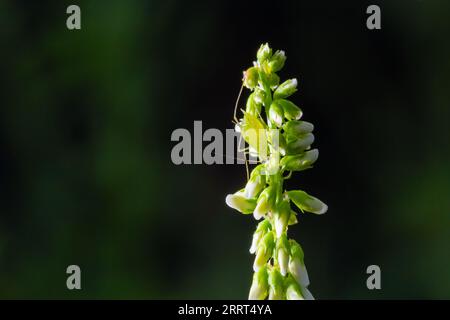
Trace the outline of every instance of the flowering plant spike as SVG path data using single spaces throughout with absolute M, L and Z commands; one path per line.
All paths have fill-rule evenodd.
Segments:
M 286 58 L 284 51 L 279 50 L 274 53 L 267 43 L 258 48 L 257 61 L 244 72 L 243 85 L 252 91 L 247 100 L 246 107 L 240 120 L 236 119 L 236 130 L 240 131 L 242 136 L 249 146 L 250 154 L 256 157 L 260 163 L 252 171 L 244 188 L 233 194 L 226 195 L 226 204 L 244 214 L 252 214 L 256 220 L 260 220 L 252 239 L 250 253 L 255 255 L 253 267 L 254 273 L 248 299 L 284 299 L 293 300 L 314 299 L 308 289 L 309 279 L 305 265 L 302 247 L 294 239 L 288 239 L 287 232 L 289 226 L 297 223 L 297 214 L 292 208 L 296 208 L 303 212 L 322 214 L 327 211 L 327 206 L 318 199 L 301 190 L 292 190 L 288 191 L 283 188 L 283 182 L 291 176 L 293 171 L 301 171 L 311 168 L 318 157 L 318 149 L 310 149 L 314 139 L 313 124 L 300 120 L 303 114 L 301 109 L 288 99 L 297 89 L 297 79 L 290 79 L 280 83 L 280 77 L 275 73 L 283 68 Z

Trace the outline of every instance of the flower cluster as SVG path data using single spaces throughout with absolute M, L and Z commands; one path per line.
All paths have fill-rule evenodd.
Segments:
M 318 150 L 310 147 L 314 140 L 313 124 L 301 120 L 302 110 L 288 99 L 297 89 L 297 79 L 291 79 L 280 83 L 280 77 L 275 73 L 282 69 L 286 60 L 285 52 L 278 50 L 274 54 L 268 44 L 262 44 L 257 53 L 257 59 L 250 68 L 244 72 L 243 85 L 252 91 L 248 98 L 243 116 L 235 126 L 249 146 L 250 153 L 256 156 L 261 163 L 253 169 L 244 188 L 226 197 L 226 204 L 244 214 L 252 214 L 256 220 L 264 219 L 259 223 L 253 235 L 250 253 L 255 254 L 253 280 L 248 299 L 314 299 L 308 289 L 309 281 L 302 248 L 296 241 L 287 237 L 287 230 L 289 226 L 297 223 L 297 214 L 291 207 L 297 208 L 302 212 L 321 214 L 327 212 L 327 207 L 323 202 L 301 190 L 286 191 L 283 187 L 283 182 L 290 177 L 293 171 L 301 171 L 312 167 L 318 156 Z

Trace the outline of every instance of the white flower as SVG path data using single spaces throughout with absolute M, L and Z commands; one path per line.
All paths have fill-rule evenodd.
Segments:
M 271 226 L 270 222 L 267 220 L 263 220 L 265 221 L 260 222 L 257 227 L 256 230 L 253 235 L 252 242 L 250 249 L 250 253 L 253 254 L 256 252 L 258 247 L 261 240 L 267 233 L 270 230 Z
M 263 178 L 259 175 L 255 175 L 249 179 L 245 187 L 245 196 L 248 198 L 254 198 L 258 196 L 265 186 L 265 182 Z
M 249 251 L 250 251 L 251 254 L 254 254 L 256 252 L 260 239 L 261 241 L 262 235 L 263 235 L 261 231 L 260 231 L 255 232 L 252 239 L 252 243 Z
M 287 300 L 304 300 L 304 298 L 301 293 L 297 285 L 291 284 L 292 285 L 288 286 L 286 293 L 286 296 Z
M 290 216 L 291 214 L 291 210 L 289 200 L 290 199 L 286 198 L 278 205 L 277 210 L 273 213 L 274 221 L 274 225 L 276 233 L 277 238 L 280 238 L 281 236 L 285 231 L 288 225 Z
M 266 212 L 260 208 L 262 207 L 257 205 L 253 213 L 253 215 L 256 220 L 260 220 L 264 215 Z
M 272 188 L 268 187 L 267 188 L 263 190 L 258 199 L 257 202 L 256 206 L 253 212 L 253 214 L 256 220 L 258 220 L 262 218 L 270 209 L 269 197 L 271 197 L 273 192 L 272 193 Z
M 303 191 L 299 190 L 293 190 L 287 192 L 289 197 L 296 206 L 302 210 L 305 211 L 317 214 L 323 214 L 328 210 L 328 206 L 320 200 L 310 195 Z
M 308 133 L 304 135 L 295 139 L 288 143 L 288 148 L 294 152 L 297 153 L 302 151 L 309 147 L 314 141 L 314 136 L 312 133 Z
M 281 159 L 280 164 L 285 170 L 294 171 L 300 171 L 305 170 L 311 167 L 318 158 L 319 154 L 317 149 L 313 149 L 303 153 L 295 155 L 290 155 L 286 156 Z M 295 142 L 290 143 L 296 143 Z
M 288 271 L 289 259 L 289 255 L 286 249 L 284 248 L 280 248 L 278 251 L 278 257 L 277 255 L 278 262 L 280 269 L 280 273 L 285 277 Z
M 283 110 L 278 104 L 274 103 L 272 103 L 269 110 L 269 118 L 275 123 L 277 127 L 281 127 L 284 115 L 283 114 Z
M 305 287 L 302 287 L 301 290 L 303 296 L 305 300 L 315 300 L 313 296 L 309 290 Z
M 245 214 L 249 214 L 252 213 L 255 208 L 257 202 L 253 199 L 247 199 L 243 193 L 242 192 L 238 192 L 236 193 L 227 195 L 225 201 L 228 206 Z
M 264 287 L 263 289 L 259 284 L 255 283 L 252 283 L 249 294 L 248 300 L 261 300 L 265 299 L 262 297 L 266 295 L 266 291 L 264 291 Z
M 310 199 L 306 199 L 305 204 L 309 207 L 311 211 L 309 212 L 312 212 L 316 214 L 322 214 L 328 211 L 328 206 L 320 200 L 316 198 L 312 197 L 308 198 Z
M 268 293 L 268 287 L 269 289 L 268 280 L 267 268 L 263 266 L 259 271 L 254 273 L 252 283 L 250 290 L 248 299 L 251 300 L 261 300 L 265 299 Z
M 292 258 L 292 256 L 289 262 L 289 271 L 295 279 L 302 287 L 306 287 L 310 284 L 308 275 L 307 270 L 303 262 L 298 258 Z
M 266 265 L 267 261 L 271 258 L 275 243 L 274 242 L 273 232 L 268 232 L 260 242 L 259 244 L 254 262 L 253 268 L 255 272 L 259 270 L 262 267 Z

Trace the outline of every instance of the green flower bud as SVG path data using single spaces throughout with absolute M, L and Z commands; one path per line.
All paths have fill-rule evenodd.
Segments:
M 281 155 L 284 156 L 286 155 L 287 151 L 287 143 L 285 138 L 283 134 L 280 134 L 279 137 L 279 150 Z
M 269 271 L 268 275 L 269 291 L 269 300 L 283 300 L 285 299 L 284 294 L 284 281 L 283 277 L 277 269 L 273 268 Z
M 253 278 L 252 284 L 250 290 L 248 299 L 251 300 L 263 300 L 267 297 L 269 288 L 268 281 L 268 277 L 267 268 L 265 265 L 264 267 L 259 269 L 259 271 L 254 273 Z
M 289 141 L 289 138 L 288 141 L 287 146 L 287 150 L 289 154 L 298 154 L 302 152 L 308 148 L 314 141 L 314 136 L 311 132 L 306 134 L 299 137 L 296 137 Z
M 255 93 L 250 94 L 250 95 L 247 100 L 246 107 L 246 112 L 252 114 L 250 115 L 256 116 L 260 114 L 261 112 L 261 107 L 262 105 L 255 102 Z
M 279 84 L 280 80 L 280 79 L 278 75 L 274 73 L 271 73 L 267 75 L 267 83 L 273 91 Z
M 289 120 L 299 120 L 302 116 L 303 114 L 301 109 L 292 102 L 288 100 L 284 99 L 277 99 L 276 102 L 277 103 L 283 108 L 285 118 Z
M 290 96 L 297 91 L 297 83 L 298 85 L 297 79 L 293 78 L 295 79 L 290 79 L 284 82 L 280 85 L 278 87 L 275 91 L 273 95 L 274 100 L 286 98 Z
M 268 220 L 264 220 L 258 224 L 257 228 L 254 234 L 253 233 L 252 243 L 249 251 L 252 254 L 256 253 L 260 240 L 269 232 L 271 228 L 271 224 Z
M 285 52 L 281 50 L 277 50 L 273 55 L 271 59 L 270 60 L 268 65 L 271 72 L 276 72 L 282 69 L 286 60 Z
M 250 199 L 246 198 L 244 193 L 243 191 L 239 191 L 238 193 L 232 194 L 227 195 L 225 200 L 227 205 L 232 208 L 244 214 L 250 214 L 255 210 L 256 206 L 256 200 L 254 199 Z
M 291 210 L 290 206 L 289 201 L 283 200 L 276 210 L 273 213 L 274 221 L 274 225 L 277 238 L 281 238 L 280 237 L 285 231 L 287 227 L 289 220 Z
M 262 239 L 259 244 L 254 262 L 253 267 L 253 268 L 255 272 L 257 271 L 266 264 L 268 260 L 272 257 L 273 250 L 275 245 L 274 240 L 273 232 L 268 232 Z
M 284 114 L 283 108 L 278 104 L 276 103 L 272 103 L 269 109 L 269 118 L 277 127 L 281 127 L 283 122 Z
M 245 86 L 250 89 L 254 89 L 257 86 L 259 77 L 258 73 L 258 69 L 255 67 L 251 67 L 244 71 L 244 78 L 243 76 L 244 86 Z
M 274 186 L 269 186 L 263 190 L 258 198 L 256 206 L 253 212 L 255 219 L 258 220 L 262 218 L 268 211 L 272 209 L 275 200 L 276 194 L 276 190 L 272 187 Z
M 245 196 L 248 198 L 254 198 L 258 196 L 259 194 L 264 188 L 266 184 L 265 178 L 266 177 L 259 174 L 253 174 L 255 175 L 251 176 L 247 183 L 245 187 Z
M 254 178 L 258 176 L 264 176 L 265 166 L 264 164 L 260 164 L 253 168 L 253 169 L 250 174 L 250 178 Z
M 290 252 L 290 247 L 286 234 L 284 234 L 277 240 L 276 249 L 276 256 L 280 271 L 283 276 L 287 276 L 286 275 L 288 271 L 288 267 Z
M 314 149 L 297 155 L 290 155 L 283 157 L 280 161 L 280 165 L 284 170 L 293 171 L 300 171 L 305 170 L 311 168 L 312 164 L 317 160 L 318 156 L 318 149 Z
M 310 123 L 305 121 L 300 121 L 293 120 L 289 121 L 283 125 L 283 128 L 286 134 L 291 136 L 298 137 L 308 133 L 312 132 L 314 128 L 313 124 Z
M 295 280 L 290 277 L 287 279 L 287 283 L 286 296 L 287 300 L 304 300 L 304 298 L 301 292 L 301 289 L 299 285 L 295 281 Z
M 291 211 L 291 212 L 288 224 L 289 226 L 294 225 L 298 223 L 297 216 L 296 212 L 292 210 Z
M 260 106 L 264 103 L 265 99 L 265 92 L 261 88 L 257 87 L 254 92 L 254 98 L 253 98 L 256 104 L 258 104 Z
M 257 59 L 260 64 L 264 63 L 267 60 L 271 58 L 272 54 L 272 50 L 269 46 L 268 43 L 264 43 L 266 44 L 261 45 L 257 53 Z
M 298 258 L 303 264 L 304 257 L 304 253 L 302 248 L 298 242 L 292 239 L 289 240 L 290 256 L 296 258 Z
M 326 212 L 328 208 L 328 206 L 320 200 L 310 195 L 303 191 L 299 190 L 293 190 L 287 192 L 288 196 L 297 207 L 303 211 L 305 211 L 317 214 L 322 214 Z

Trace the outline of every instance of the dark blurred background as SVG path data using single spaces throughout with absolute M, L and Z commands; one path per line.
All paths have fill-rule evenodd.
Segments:
M 204 128 L 230 129 L 234 104 L 241 84 L 242 71 L 250 65 L 260 44 L 267 41 L 276 49 L 285 49 L 288 59 L 280 77 L 299 77 L 300 90 L 292 99 L 303 108 L 305 120 L 315 123 L 316 146 L 321 156 L 314 169 L 297 175 L 287 186 L 302 189 L 324 200 L 330 207 L 325 216 L 303 215 L 299 224 L 290 229 L 290 235 L 303 245 L 311 281 L 310 289 L 318 299 L 450 298 L 450 40 L 450 3 L 446 1 L 274 1 L 270 2 L 192 1 L 4 1 L 0 2 L 1 79 L 0 100 L 0 298 L 229 298 L 246 299 L 250 285 L 252 258 L 248 250 L 256 223 L 251 216 L 240 215 L 224 204 L 226 194 L 238 190 L 245 182 L 245 165 L 173 165 L 170 158 L 172 130 L 180 127 L 193 131 L 193 120 L 202 120 Z M 66 290 L 66 268 L 75 263 L 82 269 L 82 291 Z M 82 14 L 82 30 L 70 32 L 66 27 L 67 5 L 79 4 Z M 382 29 L 371 31 L 366 28 L 366 8 L 370 3 L 381 6 Z M 382 290 L 368 291 L 366 268 L 373 263 L 381 267 Z

